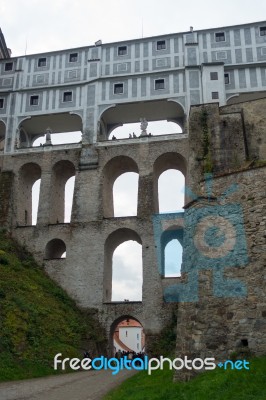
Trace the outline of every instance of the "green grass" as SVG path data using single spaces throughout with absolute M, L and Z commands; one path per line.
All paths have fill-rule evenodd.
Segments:
M 4 233 L 0 231 L 0 381 L 36 377 L 56 373 L 53 369 L 53 359 L 55 354 L 62 353 L 64 357 L 76 357 L 81 358 L 84 347 L 89 342 L 95 344 L 95 348 L 104 342 L 104 335 L 96 319 L 89 311 L 85 313 L 78 309 L 75 304 L 61 288 L 54 283 L 36 263 L 30 254 Z
M 229 370 L 224 371 L 218 368 L 213 371 L 203 373 L 188 382 L 173 382 L 173 372 L 168 370 L 159 371 L 155 371 L 149 376 L 145 370 L 141 372 L 124 382 L 121 386 L 114 390 L 104 397 L 104 400 L 178 400 L 260 400 L 266 400 L 266 357 L 264 357 L 250 360 L 250 370 L 233 371 Z

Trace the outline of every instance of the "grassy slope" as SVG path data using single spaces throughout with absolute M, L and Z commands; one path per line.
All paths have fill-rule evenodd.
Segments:
M 223 371 L 218 368 L 213 371 L 206 372 L 186 383 L 180 382 L 173 383 L 172 378 L 173 376 L 172 371 L 167 370 L 159 371 L 155 371 L 149 376 L 146 371 L 141 372 L 126 381 L 119 387 L 103 398 L 106 400 L 121 400 L 125 399 L 130 400 L 196 400 L 266 400 L 266 357 L 259 358 L 251 360 L 250 370 L 236 371 Z
M 0 381 L 40 376 L 53 373 L 53 358 L 55 354 L 61 353 L 66 357 L 82 357 L 81 342 L 87 339 L 100 342 L 104 340 L 101 330 L 92 318 L 78 310 L 74 303 L 61 288 L 54 283 L 35 262 L 30 254 L 4 234 L 0 232 Z

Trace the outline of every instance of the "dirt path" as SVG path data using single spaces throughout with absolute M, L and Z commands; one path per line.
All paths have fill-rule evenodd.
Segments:
M 107 371 L 92 371 L 73 373 L 59 376 L 55 376 L 3 383 L 0 384 L 0 399 L 3 400 L 99 400 L 110 390 L 135 373 L 135 371 L 121 371 L 116 375 L 112 375 L 111 370 Z

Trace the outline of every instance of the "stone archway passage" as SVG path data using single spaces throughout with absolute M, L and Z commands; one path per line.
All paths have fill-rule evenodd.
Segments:
M 143 326 L 137 318 L 130 315 L 123 315 L 115 320 L 112 324 L 110 328 L 110 347 L 111 355 L 115 356 L 118 351 L 120 350 L 122 354 L 131 352 L 132 353 L 145 353 L 145 335 Z

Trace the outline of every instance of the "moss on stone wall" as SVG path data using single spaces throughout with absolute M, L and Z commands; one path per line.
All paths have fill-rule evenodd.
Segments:
M 160 334 L 155 337 L 153 335 L 152 340 L 150 340 L 150 345 L 148 349 L 148 351 L 149 355 L 157 357 L 162 356 L 160 355 L 167 356 L 173 356 L 175 351 L 176 345 L 176 334 L 177 318 L 175 314 L 173 312 L 172 317 L 172 318 L 168 325 L 163 328 Z
M 206 109 L 207 108 L 202 108 L 200 118 L 201 127 L 202 135 L 202 144 L 203 158 L 202 156 L 203 162 L 203 167 L 204 173 L 209 173 L 213 171 L 213 166 L 211 156 L 211 150 L 210 135 L 208 127 L 208 113 Z

